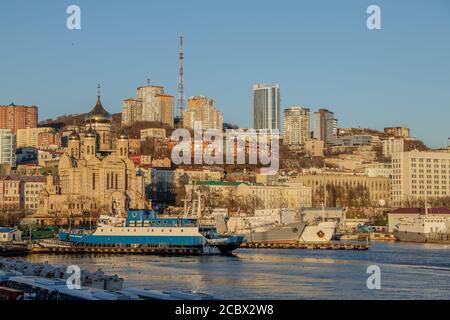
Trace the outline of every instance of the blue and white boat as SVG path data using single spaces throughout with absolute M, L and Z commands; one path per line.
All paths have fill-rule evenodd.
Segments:
M 100 216 L 99 222 L 95 231 L 77 230 L 72 230 L 64 231 L 59 233 L 59 240 L 62 241 L 80 245 L 105 246 L 131 245 L 140 246 L 162 246 L 182 248 L 191 248 L 200 249 L 200 252 L 205 253 L 212 252 L 212 249 L 218 249 L 219 253 L 228 254 L 239 247 L 244 240 L 244 237 L 239 235 L 227 236 L 222 236 L 218 235 L 217 230 L 214 224 L 201 224 L 198 219 L 194 218 L 169 217 L 159 216 L 153 211 L 141 210 L 128 210 L 126 218 L 118 216 Z

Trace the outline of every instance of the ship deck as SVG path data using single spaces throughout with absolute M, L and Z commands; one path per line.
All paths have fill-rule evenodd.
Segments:
M 246 242 L 241 244 L 241 248 L 256 249 L 297 249 L 320 250 L 369 250 L 369 244 L 365 243 L 338 243 L 334 242 L 314 243 L 290 242 Z

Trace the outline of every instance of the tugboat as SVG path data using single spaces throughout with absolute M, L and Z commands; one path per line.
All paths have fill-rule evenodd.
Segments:
M 218 235 L 215 225 L 203 225 L 195 218 L 188 218 L 159 216 L 155 211 L 143 210 L 128 210 L 125 218 L 118 216 L 108 216 L 104 215 L 100 216 L 99 222 L 95 231 L 77 230 L 71 230 L 59 232 L 58 236 L 60 241 L 78 245 L 95 246 L 118 246 L 123 245 L 130 246 L 163 246 L 181 248 L 194 248 L 203 253 L 214 253 L 214 250 L 218 250 L 222 254 L 231 254 L 235 249 L 239 248 L 245 237 L 239 235 L 227 236 L 222 236 Z

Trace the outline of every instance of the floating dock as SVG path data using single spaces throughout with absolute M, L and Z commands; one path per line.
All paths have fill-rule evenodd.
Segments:
M 31 252 L 30 251 L 29 247 L 27 245 L 8 244 L 4 245 L 0 245 L 0 256 L 6 257 L 21 256 L 26 255 Z
M 278 242 L 280 243 L 272 242 L 246 242 L 241 245 L 241 248 L 256 249 L 298 249 L 321 250 L 368 250 L 370 246 L 366 243 L 339 243 L 335 242 L 317 243 L 312 243 L 290 242 L 292 243 L 284 242 Z
M 172 247 L 170 246 L 148 246 L 144 245 L 136 246 L 84 246 L 44 246 L 36 245 L 31 249 L 31 253 L 36 254 L 145 254 L 152 255 L 150 254 L 159 255 L 200 255 L 203 253 L 201 248 Z

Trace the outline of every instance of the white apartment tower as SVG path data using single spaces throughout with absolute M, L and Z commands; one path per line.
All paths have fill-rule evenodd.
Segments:
M 278 84 L 273 85 L 267 84 L 255 84 L 253 87 L 253 128 L 256 129 L 280 130 L 280 104 L 281 100 L 280 95 L 280 88 Z
M 11 167 L 15 167 L 16 163 L 16 135 L 9 129 L 0 129 L 0 165 L 11 165 Z

